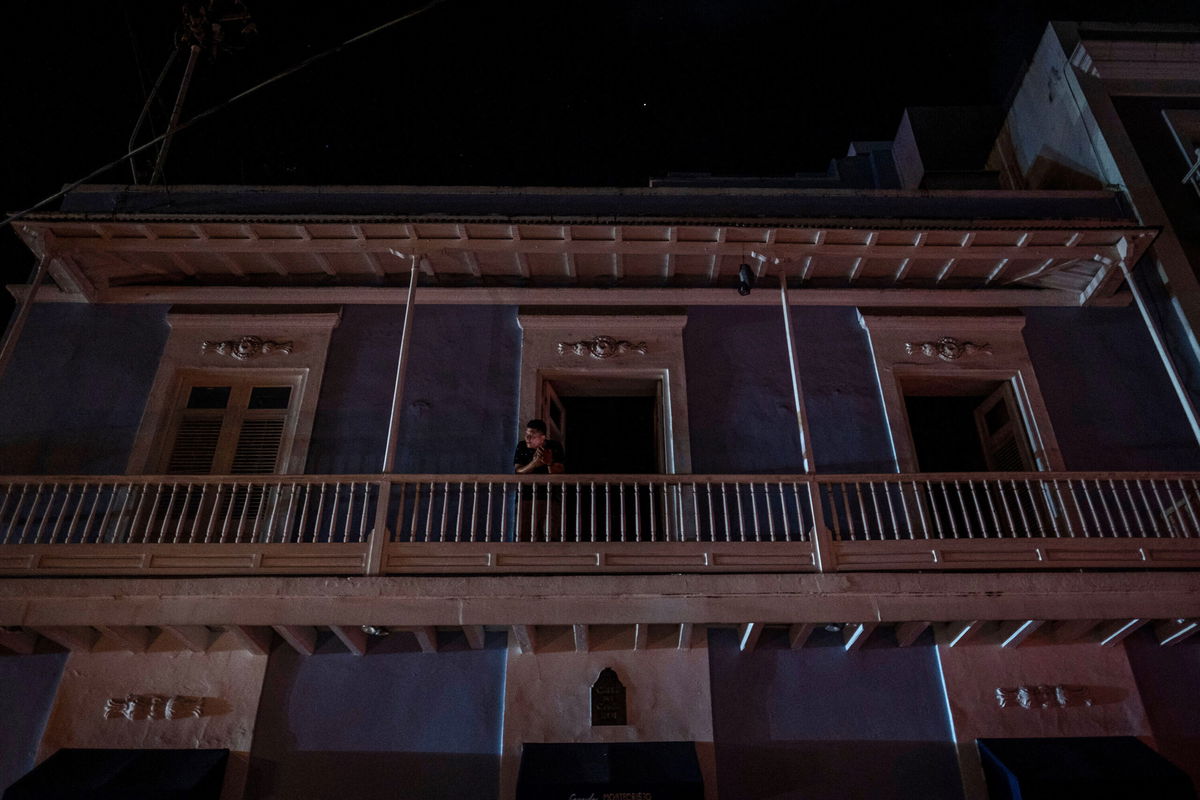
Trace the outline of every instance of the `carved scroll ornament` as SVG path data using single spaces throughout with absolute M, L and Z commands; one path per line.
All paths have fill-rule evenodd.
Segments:
M 111 698 L 106 701 L 104 709 L 104 719 L 124 718 L 131 721 L 151 719 L 158 720 L 167 719 L 198 718 L 203 716 L 205 698 L 179 695 L 173 696 L 128 694 L 125 698 Z
M 919 342 L 909 342 L 904 345 L 905 351 L 908 355 L 919 354 L 931 358 L 935 357 L 948 362 L 952 362 L 962 358 L 975 356 L 980 354 L 991 355 L 992 351 L 989 344 L 978 344 L 968 341 L 964 342 L 951 337 L 943 337 L 935 341 Z
M 625 340 L 618 340 L 613 337 L 602 335 L 589 340 L 583 340 L 576 342 L 561 342 L 556 346 L 559 354 L 571 353 L 582 356 L 588 354 L 597 359 L 605 359 L 612 358 L 632 352 L 644 355 L 647 351 L 645 342 L 635 343 Z
M 220 355 L 226 355 L 238 360 L 246 360 L 256 356 L 276 353 L 281 354 L 290 354 L 293 350 L 293 341 L 281 342 L 266 340 L 256 336 L 243 336 L 237 339 L 218 341 L 207 340 L 203 342 L 201 348 L 202 352 L 214 352 Z
M 1034 685 L 1009 688 L 999 687 L 994 691 L 998 705 L 1002 708 L 1017 705 L 1025 709 L 1078 706 L 1092 706 L 1094 702 L 1087 687 L 1062 685 L 1051 686 L 1045 685 Z

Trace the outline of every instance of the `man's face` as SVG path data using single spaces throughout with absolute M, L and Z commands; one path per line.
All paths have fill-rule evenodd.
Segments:
M 546 438 L 546 434 L 540 431 L 527 427 L 524 432 L 524 439 L 526 446 L 532 449 L 536 449 L 542 446 Z

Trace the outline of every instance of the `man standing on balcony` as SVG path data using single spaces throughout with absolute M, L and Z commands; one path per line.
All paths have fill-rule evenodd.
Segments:
M 561 502 L 554 490 L 562 490 L 560 485 L 547 484 L 524 486 L 519 494 L 517 517 L 517 541 L 526 539 L 546 541 L 565 538 L 560 535 L 561 517 Z M 559 474 L 565 472 L 564 453 L 561 443 L 547 437 L 547 427 L 542 419 L 532 419 L 526 425 L 522 441 L 517 444 L 514 455 L 514 470 L 516 474 Z

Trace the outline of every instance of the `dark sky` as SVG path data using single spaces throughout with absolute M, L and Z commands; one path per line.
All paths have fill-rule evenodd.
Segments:
M 680 171 L 777 176 L 822 170 L 851 140 L 891 139 L 904 106 L 1003 102 L 1049 18 L 1200 22 L 1200 6 L 1190 0 L 1146 3 L 1012 0 L 924 3 L 763 0 L 605 0 L 601 2 L 445 0 L 433 10 L 342 51 L 179 134 L 166 169 L 167 183 L 316 183 L 645 186 L 650 178 Z M 148 89 L 173 45 L 180 0 L 7 0 L 0 32 L 0 64 L 7 79 L 7 107 L 0 119 L 3 210 L 21 209 L 123 153 Z M 421 4 L 375 0 L 246 0 L 260 33 L 243 52 L 201 61 L 183 115 L 184 119 L 287 67 Z M 25 276 L 32 262 L 6 231 L 0 233 L 0 270 L 8 282 Z M 153 129 L 160 133 L 179 81 L 180 60 L 152 114 Z M 125 165 L 96 180 L 128 183 L 130 170 Z

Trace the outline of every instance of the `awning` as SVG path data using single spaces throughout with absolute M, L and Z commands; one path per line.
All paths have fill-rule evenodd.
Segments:
M 3 794 L 3 800 L 219 800 L 229 751 L 225 749 L 170 749 L 148 750 L 108 749 L 65 749 L 58 751 L 10 786 Z
M 516 796 L 517 800 L 562 800 L 571 796 L 606 800 L 703 800 L 703 782 L 693 742 L 639 742 L 635 743 L 543 744 L 524 744 Z

